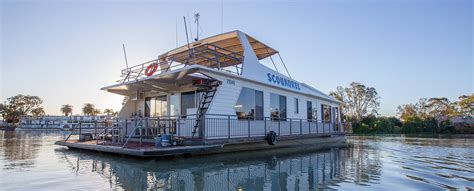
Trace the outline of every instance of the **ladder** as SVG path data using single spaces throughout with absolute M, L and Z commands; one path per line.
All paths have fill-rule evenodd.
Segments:
M 193 139 L 199 127 L 201 127 L 203 124 L 204 117 L 217 90 L 217 88 L 220 84 L 219 81 L 214 80 L 212 80 L 200 90 L 204 90 L 204 92 L 200 99 L 200 103 L 198 106 L 196 113 L 196 120 L 192 133 L 192 137 Z

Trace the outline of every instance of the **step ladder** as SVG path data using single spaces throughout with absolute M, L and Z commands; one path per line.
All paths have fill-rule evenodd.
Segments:
M 200 103 L 198 106 L 196 113 L 196 120 L 192 133 L 192 137 L 193 139 L 198 130 L 203 124 L 204 116 L 206 113 L 214 97 L 217 90 L 217 88 L 220 84 L 220 82 L 215 80 L 211 80 L 204 86 L 200 86 L 201 90 L 204 90 L 204 92 L 202 96 L 201 95 Z

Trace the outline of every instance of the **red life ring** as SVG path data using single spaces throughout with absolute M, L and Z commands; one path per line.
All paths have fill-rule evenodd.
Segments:
M 153 75 L 154 71 L 155 73 L 158 67 L 158 64 L 157 63 L 153 63 L 151 64 L 146 68 L 145 73 L 146 76 L 150 76 Z

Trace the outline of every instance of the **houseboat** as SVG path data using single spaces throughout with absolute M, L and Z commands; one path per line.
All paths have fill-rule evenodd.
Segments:
M 127 97 L 119 114 L 119 119 L 92 133 L 83 133 L 77 128 L 64 140 L 55 143 L 72 148 L 147 157 L 186 154 L 203 154 L 255 150 L 261 150 L 293 147 L 297 149 L 320 148 L 345 144 L 345 133 L 340 116 L 339 101 L 312 87 L 278 71 L 273 58 L 281 58 L 278 51 L 272 48 L 241 31 L 232 31 L 196 41 L 169 51 L 148 62 L 126 68 L 121 71 L 121 78 L 114 84 L 102 88 L 102 90 Z M 262 64 L 264 59 L 270 59 L 275 69 Z

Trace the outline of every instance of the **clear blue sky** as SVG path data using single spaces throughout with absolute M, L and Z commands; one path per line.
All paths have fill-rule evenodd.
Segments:
M 120 109 L 122 97 L 99 90 L 103 86 L 110 85 L 119 78 L 120 70 L 125 66 L 121 44 L 126 43 L 130 63 L 136 64 L 156 58 L 159 54 L 175 47 L 175 25 L 178 20 L 179 46 L 186 42 L 181 16 L 200 12 L 203 37 L 226 31 L 242 30 L 281 52 L 283 58 L 293 77 L 326 92 L 333 90 L 338 86 L 346 86 L 354 80 L 377 89 L 381 97 L 381 115 L 395 115 L 397 105 L 416 101 L 422 97 L 447 97 L 454 101 L 460 94 L 473 94 L 473 3 L 468 0 L 430 0 L 300 1 L 261 1 L 256 3 L 248 1 L 223 1 L 223 26 L 221 26 L 221 1 L 175 2 L 146 1 L 142 2 L 80 1 L 69 3 L 62 1 L 5 1 L 1 3 L 1 32 L 0 101 L 19 93 L 41 96 L 44 100 L 44 106 L 48 114 L 59 114 L 61 105 L 72 104 L 78 114 L 83 103 L 90 102 L 102 109 L 107 108 Z

